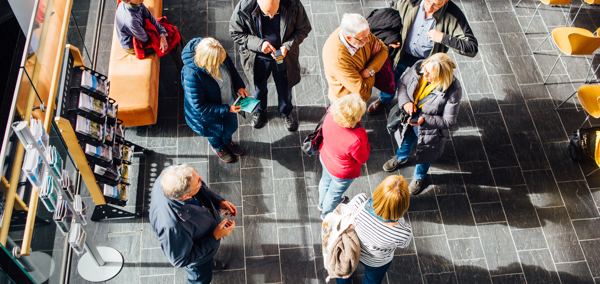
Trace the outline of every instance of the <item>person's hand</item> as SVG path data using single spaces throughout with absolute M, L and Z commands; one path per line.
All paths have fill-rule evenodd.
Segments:
M 229 235 L 233 230 L 235 227 L 235 222 L 232 220 L 224 219 L 215 229 L 213 232 L 214 237 L 218 240 L 224 237 Z
M 441 42 L 443 38 L 444 33 L 441 32 L 434 29 L 433 29 L 429 31 L 427 35 L 428 35 L 429 39 L 437 43 L 441 43 Z
M 358 73 L 362 76 L 360 77 L 367 79 L 365 78 L 370 78 L 371 76 L 369 72 L 368 68 L 366 68 L 364 69 Z
M 401 46 L 401 42 L 395 42 L 397 43 L 393 43 L 389 44 L 390 46 L 391 47 L 396 48 L 400 48 Z
M 420 126 L 424 121 L 424 117 L 420 116 L 422 117 L 419 117 L 418 122 L 416 124 L 410 123 L 408 123 L 412 126 Z
M 264 41 L 261 47 L 261 51 L 266 54 L 268 54 L 276 51 L 276 50 L 268 41 Z
M 288 51 L 286 47 L 282 45 L 280 49 L 281 49 L 282 57 L 285 58 Z
M 160 50 L 163 54 L 168 48 L 168 44 L 167 40 L 165 36 L 161 36 L 160 39 Z
M 221 201 L 219 205 L 219 209 L 225 209 L 229 211 L 230 212 L 230 216 L 235 217 L 237 214 L 237 210 L 235 206 L 230 202 L 224 200 L 222 201 Z
M 229 108 L 229 112 L 233 113 L 237 113 L 241 112 L 241 106 L 239 106 L 231 105 Z
M 381 45 L 379 40 L 375 40 L 372 47 L 371 52 L 372 55 L 374 55 L 378 53 L 381 49 Z
M 241 88 L 236 92 L 243 97 L 243 98 L 248 97 L 248 92 L 243 88 Z
M 408 102 L 403 105 L 404 110 L 410 115 L 412 115 L 412 113 L 417 111 L 417 107 L 412 102 Z

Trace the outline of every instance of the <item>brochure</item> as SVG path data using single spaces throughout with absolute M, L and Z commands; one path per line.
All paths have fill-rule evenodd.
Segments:
M 84 117 L 78 115 L 77 117 L 76 124 L 76 132 L 87 136 L 96 140 L 102 141 L 103 137 L 103 126 Z
M 55 175 L 60 177 L 62 173 L 62 160 L 59 154 L 54 146 L 51 146 L 47 148 L 46 155 L 46 159 L 49 164 L 50 168 L 51 168 Z
M 42 123 L 39 119 L 36 119 L 31 116 L 30 119 L 30 130 L 33 137 L 37 142 L 38 146 L 41 148 L 42 152 L 45 152 L 47 145 L 48 147 L 48 142 L 49 138 L 48 135 L 45 130 Z
M 102 95 L 106 96 L 106 82 L 102 80 L 91 74 L 92 73 L 86 70 L 82 71 L 81 83 L 81 87 Z
M 77 195 L 75 195 L 73 202 L 73 209 L 75 213 L 79 216 L 81 220 L 84 225 L 87 224 L 86 215 L 86 207 L 85 202 L 84 204 L 81 197 L 78 193 Z
M 58 194 L 59 189 L 53 177 L 51 176 L 47 176 L 44 183 L 40 189 L 39 196 L 46 207 L 50 212 L 54 212 L 57 206 Z
M 106 104 L 103 102 L 84 93 L 82 91 L 79 96 L 79 99 L 78 108 L 82 110 L 100 117 L 104 117 L 106 114 Z
M 73 222 L 71 226 L 71 229 L 69 233 L 68 239 L 69 243 L 76 253 L 79 255 L 83 254 L 85 251 L 85 245 L 86 233 L 82 225 L 78 223 L 74 222 Z
M 46 171 L 46 167 L 42 160 L 42 159 L 38 151 L 28 151 L 24 154 L 26 155 L 23 164 L 22 169 L 31 183 L 33 185 L 37 187 L 42 187 L 44 180 L 44 176 Z
M 63 234 L 63 235 L 67 235 L 69 232 L 70 226 L 73 218 L 73 214 L 71 210 L 68 205 L 67 201 L 62 199 L 60 196 L 59 198 L 56 211 L 54 212 L 53 219 L 60 230 Z
M 85 148 L 85 152 L 86 154 L 100 159 L 107 162 L 111 162 L 112 160 L 112 154 L 113 152 L 112 147 L 106 145 L 102 145 L 97 147 L 89 144 L 86 144 Z
M 75 193 L 75 187 L 71 180 L 69 176 L 69 172 L 65 170 L 62 171 L 61 180 L 61 186 L 68 194 L 67 199 L 71 201 L 73 200 Z
M 241 106 L 240 110 L 250 113 L 254 111 L 260 102 L 260 101 L 256 99 L 249 96 L 242 99 L 240 95 L 236 101 L 234 105 L 237 106 Z

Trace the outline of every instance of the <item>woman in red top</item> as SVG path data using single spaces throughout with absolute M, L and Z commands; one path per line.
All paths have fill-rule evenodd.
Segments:
M 366 103 L 361 99 L 359 94 L 349 94 L 339 99 L 330 107 L 323 123 L 323 139 L 320 149 L 320 159 L 323 166 L 323 170 L 322 177 L 319 184 L 319 208 L 322 212 L 321 216 L 323 219 L 326 215 L 334 210 L 341 199 L 343 194 L 348 188 L 355 178 L 359 177 L 361 165 L 367 161 L 370 153 L 370 144 L 365 130 L 359 122 L 366 109 Z

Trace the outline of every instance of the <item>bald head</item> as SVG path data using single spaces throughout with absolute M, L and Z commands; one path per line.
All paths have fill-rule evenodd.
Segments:
M 257 3 L 263 13 L 271 18 L 273 18 L 273 16 L 277 14 L 279 7 L 280 1 L 278 0 L 258 0 Z

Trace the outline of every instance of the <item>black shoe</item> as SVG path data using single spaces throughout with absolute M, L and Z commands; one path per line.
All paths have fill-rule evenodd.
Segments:
M 288 131 L 293 132 L 297 130 L 298 128 L 298 124 L 291 113 L 288 115 L 283 117 L 286 127 Z
M 244 152 L 242 148 L 238 145 L 232 142 L 230 144 L 226 145 L 229 150 L 232 154 L 236 156 L 240 156 L 243 155 Z
M 383 166 L 383 170 L 387 172 L 390 172 L 395 170 L 400 166 L 404 164 L 409 160 L 407 159 L 403 161 L 399 161 L 396 157 L 393 157 L 393 158 L 387 161 Z
M 212 270 L 213 271 L 218 271 L 225 270 L 227 266 L 225 263 L 215 260 L 213 260 L 214 264 Z
M 259 128 L 263 127 L 267 116 L 267 112 L 265 111 L 263 112 L 257 112 L 253 113 L 253 118 L 251 124 L 253 127 L 258 129 Z
M 342 196 L 342 197 L 338 203 L 347 204 L 351 201 L 350 200 L 348 196 Z
M 420 193 L 423 189 L 422 183 L 422 179 L 418 179 L 414 178 L 413 179 L 409 185 L 408 187 L 409 191 L 412 195 L 416 195 Z

